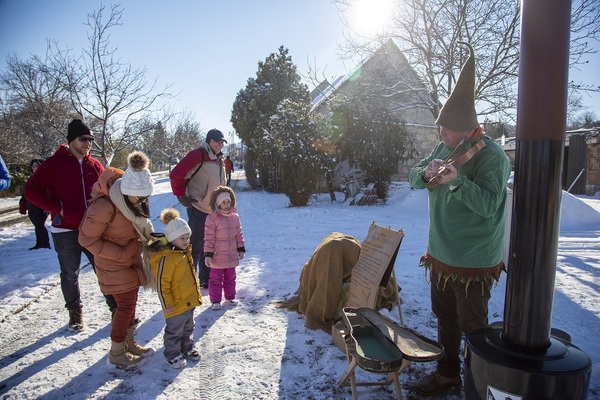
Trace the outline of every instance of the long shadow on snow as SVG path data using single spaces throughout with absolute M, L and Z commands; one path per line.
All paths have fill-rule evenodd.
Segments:
M 54 352 L 44 358 L 39 360 L 11 376 L 0 382 L 0 395 L 15 387 L 31 378 L 35 375 L 46 369 L 51 368 L 53 364 L 60 362 L 64 358 L 76 351 L 83 348 L 90 347 L 95 343 L 100 341 L 106 337 L 109 326 L 108 325 L 81 341 L 75 342 L 71 345 Z M 15 357 L 14 362 L 26 354 L 42 348 L 58 337 L 64 336 L 64 328 L 63 328 L 29 346 L 19 350 L 6 358 Z

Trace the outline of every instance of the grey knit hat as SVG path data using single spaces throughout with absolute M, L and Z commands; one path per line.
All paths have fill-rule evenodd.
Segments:
M 475 108 L 475 59 L 473 47 L 468 43 L 459 41 L 457 42 L 467 46 L 471 54 L 461 69 L 459 77 L 453 90 L 446 102 L 440 111 L 437 119 L 435 123 L 440 126 L 443 126 L 454 131 L 463 132 L 477 129 L 479 125 Z

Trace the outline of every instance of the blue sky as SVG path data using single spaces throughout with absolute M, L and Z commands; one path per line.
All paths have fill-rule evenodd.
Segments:
M 344 73 L 353 66 L 352 62 L 339 60 L 338 45 L 343 42 L 344 27 L 336 6 L 328 0 L 256 0 L 205 1 L 123 0 L 122 26 L 111 29 L 111 45 L 118 46 L 118 56 L 136 68 L 147 68 L 146 78 L 151 81 L 158 77 L 158 88 L 172 83 L 171 92 L 179 95 L 171 107 L 176 110 L 186 109 L 193 113 L 204 131 L 215 127 L 227 134 L 233 130 L 229 121 L 233 102 L 238 91 L 245 87 L 248 78 L 255 77 L 258 62 L 275 52 L 282 45 L 288 48 L 300 74 L 308 74 L 310 63 L 330 80 Z M 0 69 L 4 68 L 6 55 L 13 52 L 26 59 L 33 54 L 44 55 L 47 39 L 57 40 L 62 47 L 70 48 L 78 52 L 87 45 L 86 15 L 98 9 L 103 4 L 110 8 L 110 3 L 93 0 L 0 0 Z M 600 84 L 593 72 L 598 69 L 600 57 L 596 56 L 575 79 L 584 79 L 587 73 L 589 83 Z M 590 98 L 584 95 L 584 100 L 588 106 L 592 106 L 600 119 L 600 94 Z M 377 5 L 390 0 L 363 0 L 370 8 L 361 10 L 360 14 L 364 17 Z M 373 22 L 376 16 L 369 16 Z
M 300 73 L 307 74 L 308 62 L 313 63 L 329 78 L 343 74 L 346 69 L 337 56 L 337 45 L 342 39 L 343 25 L 340 20 L 335 5 L 326 0 L 197 1 L 125 0 L 120 2 L 124 10 L 122 18 L 123 26 L 111 29 L 111 45 L 118 45 L 118 56 L 135 67 L 146 67 L 148 81 L 157 77 L 162 86 L 173 83 L 172 93 L 179 93 L 175 108 L 190 110 L 195 114 L 205 131 L 215 127 L 227 134 L 233 129 L 229 121 L 232 104 L 238 91 L 245 87 L 248 78 L 255 77 L 258 63 L 281 46 L 287 47 Z M 100 8 L 101 1 L 62 0 L 58 1 L 36 0 L 0 0 L 0 68 L 4 68 L 6 55 L 14 52 L 24 59 L 33 54 L 44 55 L 47 38 L 56 39 L 63 45 L 78 51 L 87 45 L 85 22 L 88 14 Z

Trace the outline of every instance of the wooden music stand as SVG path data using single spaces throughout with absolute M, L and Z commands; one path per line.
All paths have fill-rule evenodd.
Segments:
M 386 386 L 394 383 L 397 399 L 403 399 L 398 375 L 414 361 L 429 361 L 441 357 L 444 349 L 438 344 L 404 327 L 402 311 L 394 265 L 403 236 L 403 230 L 395 231 L 372 223 L 367 236 L 361 245 L 361 251 L 359 259 L 352 271 L 352 277 L 346 307 L 344 311 L 345 331 L 341 332 L 344 342 L 348 365 L 339 382 L 339 386 L 351 386 L 353 400 L 358 399 L 357 386 Z M 400 321 L 399 325 L 375 311 L 377 296 L 380 286 L 386 287 L 391 275 L 394 279 Z M 389 361 L 390 355 L 382 349 L 382 345 L 369 337 L 358 338 L 360 331 L 364 332 L 366 327 L 371 329 L 387 347 L 388 350 L 394 350 L 388 346 L 396 346 L 402 354 L 392 362 Z M 356 366 L 371 373 L 387 374 L 385 380 L 358 382 L 355 375 Z M 339 325 L 333 327 L 332 335 L 339 334 Z M 353 328 L 357 329 L 354 336 L 351 335 Z M 391 343 L 386 342 L 382 335 Z M 358 315 L 349 318 L 348 315 Z

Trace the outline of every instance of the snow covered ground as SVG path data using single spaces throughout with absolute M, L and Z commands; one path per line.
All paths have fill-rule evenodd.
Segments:
M 426 191 L 411 190 L 406 183 L 393 184 L 388 205 L 360 207 L 341 201 L 330 203 L 328 195 L 314 197 L 308 207 L 290 208 L 284 195 L 248 190 L 242 174 L 236 173 L 234 183 L 248 251 L 238 270 L 238 307 L 212 311 L 206 304 L 197 309 L 195 337 L 203 358 L 180 371 L 167 366 L 162 355 L 162 332 L 164 321 L 157 296 L 151 291 L 140 291 L 138 314 L 141 321 L 137 334 L 138 341 L 153 346 L 157 352 L 135 372 L 122 372 L 106 366 L 106 357 L 110 344 L 110 314 L 103 302 L 94 273 L 89 265 L 83 267 L 81 279 L 86 329 L 77 335 L 66 331 L 67 318 L 59 283 L 57 258 L 54 250 L 27 251 L 34 242 L 33 226 L 26 223 L 0 229 L 0 399 L 155 399 L 351 399 L 351 389 L 337 384 L 347 365 L 345 354 L 332 344 L 328 332 L 307 330 L 301 315 L 274 307 L 270 302 L 291 297 L 298 287 L 300 272 L 321 240 L 331 232 L 342 232 L 363 240 L 372 221 L 396 229 L 402 228 L 405 234 L 395 266 L 401 292 L 405 325 L 431 338 L 436 338 L 436 323 L 430 309 L 428 284 L 418 261 L 426 246 L 428 226 Z M 600 198 L 564 194 L 552 326 L 570 333 L 573 343 L 590 355 L 596 365 L 600 360 L 600 344 L 597 339 L 600 325 Z M 164 229 L 157 216 L 164 207 L 176 206 L 185 214 L 171 193 L 168 178 L 160 178 L 151 201 L 152 218 L 157 230 Z M 401 376 L 402 391 L 405 399 L 419 398 L 412 388 L 414 383 L 433 368 L 433 363 L 413 363 Z M 490 300 L 490 322 L 502 320 L 506 277 L 505 273 Z M 360 387 L 360 399 L 386 399 L 394 397 L 393 387 Z M 589 399 L 600 399 L 600 373 L 597 368 L 592 373 Z M 457 389 L 438 399 L 461 399 L 464 393 Z M 398 321 L 398 309 L 383 314 Z M 371 377 L 360 370 L 358 378 Z M 0 199 L 0 204 L 17 201 Z

